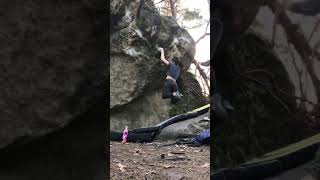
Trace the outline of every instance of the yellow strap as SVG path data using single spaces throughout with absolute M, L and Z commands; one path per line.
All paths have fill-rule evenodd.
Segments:
M 210 106 L 210 104 L 208 104 L 206 105 L 201 107 L 193 110 L 187 113 L 192 113 L 203 110 L 204 109 L 211 107 Z

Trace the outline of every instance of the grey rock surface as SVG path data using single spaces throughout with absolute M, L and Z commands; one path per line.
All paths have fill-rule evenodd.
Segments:
M 167 128 L 162 129 L 161 133 L 157 136 L 157 139 L 165 140 L 172 139 L 176 139 L 182 137 L 184 137 L 186 135 L 196 135 L 200 132 L 207 129 L 210 129 L 210 117 L 209 113 L 207 113 L 194 118 L 192 118 L 187 120 L 172 124 L 172 125 L 165 127 Z
M 0 59 L 0 82 L 1 86 L 0 95 L 0 179 L 4 180 L 102 180 L 106 179 L 105 170 L 105 103 L 106 62 L 105 51 L 105 2 L 96 0 L 90 1 L 0 1 Z
M 111 123 L 111 129 L 122 131 L 123 127 L 127 126 L 131 129 L 141 127 L 149 127 L 153 126 L 159 122 L 159 121 L 167 119 L 169 116 L 169 112 L 171 108 L 169 103 L 171 102 L 163 100 L 161 94 L 161 90 L 157 90 L 159 91 L 154 91 L 148 92 L 131 103 L 121 107 L 117 109 L 113 109 L 111 112 L 110 125 Z
M 156 82 L 160 80 L 159 74 L 165 74 L 165 68 L 160 63 L 160 55 L 156 47 L 163 47 L 165 50 L 166 58 L 179 57 L 184 64 L 189 67 L 194 56 L 195 52 L 195 45 L 193 40 L 187 31 L 183 29 L 172 19 L 168 17 L 161 17 L 151 0 L 144 1 L 111 1 L 111 13 L 114 20 L 110 42 L 111 46 L 110 75 L 110 98 L 111 96 L 110 108 L 112 108 L 126 104 L 130 102 L 141 94 L 146 87 L 151 86 Z
M 72 2 L 60 3 L 52 1 L 28 1 L 23 2 L 13 1 L 8 2 L 0 1 L 0 30 L 1 34 L 0 49 L 0 72 L 0 82 L 1 86 L 0 93 L 1 98 L 0 105 L 0 149 L 14 143 L 20 143 L 55 131 L 63 128 L 77 117 L 86 112 L 98 98 L 104 97 L 103 86 L 105 82 L 105 59 L 100 56 L 102 39 L 98 38 L 96 19 L 91 14 L 95 8 L 96 14 L 100 14 L 98 1 L 87 3 L 76 3 Z

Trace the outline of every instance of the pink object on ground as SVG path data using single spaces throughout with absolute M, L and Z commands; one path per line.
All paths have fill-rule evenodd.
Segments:
M 128 132 L 128 126 L 126 126 L 123 132 L 122 140 L 123 138 L 122 143 L 126 143 L 127 142 Z

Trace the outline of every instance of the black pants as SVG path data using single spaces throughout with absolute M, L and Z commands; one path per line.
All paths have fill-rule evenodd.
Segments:
M 171 79 L 166 79 L 166 80 L 163 87 L 162 92 L 162 98 L 164 99 L 171 98 L 171 103 L 175 104 L 179 99 L 179 98 L 174 97 L 173 94 L 174 92 L 178 91 L 178 87 L 176 81 L 175 81 Z

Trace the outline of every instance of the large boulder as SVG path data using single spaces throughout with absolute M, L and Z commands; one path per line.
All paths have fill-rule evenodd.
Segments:
M 305 125 L 304 119 L 306 118 L 305 114 L 296 108 L 295 95 L 295 89 L 294 85 L 290 79 L 289 73 L 278 55 L 272 50 L 269 42 L 260 35 L 252 31 L 248 31 L 243 37 L 228 46 L 217 58 L 224 59 L 226 62 L 220 62 L 216 64 L 217 74 L 217 79 L 219 79 L 221 91 L 225 97 L 229 99 L 235 110 L 229 114 L 229 120 L 221 122 L 215 126 L 216 138 L 214 146 L 218 155 L 215 161 L 215 167 L 222 168 L 236 165 L 242 163 L 247 159 L 253 158 L 268 152 L 276 148 L 298 140 L 312 133 Z
M 161 17 L 152 0 L 137 1 L 111 0 L 111 29 L 110 43 L 111 47 L 110 52 L 111 56 L 110 63 L 110 91 L 111 129 L 116 128 L 123 128 L 125 123 L 136 121 L 128 124 L 137 127 L 141 127 L 141 122 L 147 122 L 143 125 L 154 125 L 154 122 L 165 119 L 169 115 L 170 105 L 165 101 L 161 99 L 161 89 L 165 79 L 166 66 L 161 65 L 160 58 L 160 54 L 156 48 L 163 47 L 165 51 L 165 55 L 167 59 L 176 58 L 185 65 L 181 76 L 184 77 L 188 68 L 191 64 L 195 54 L 195 42 L 186 30 L 180 27 L 172 17 Z
M 10 180 L 15 179 L 94 179 L 104 173 L 103 169 L 95 166 L 104 166 L 103 162 L 94 156 L 103 155 L 103 143 L 103 129 L 104 121 L 99 117 L 105 114 L 102 110 L 105 103 L 105 82 L 106 60 L 104 54 L 104 31 L 105 13 L 104 2 L 94 1 L 83 1 L 79 2 L 69 1 L 37 1 L 0 1 L 0 8 L 1 12 L 0 19 L 1 38 L 0 65 L 1 70 L 0 79 L 1 86 L 0 93 L 1 98 L 0 109 L 0 158 L 2 162 L 0 169 L 0 179 Z M 77 158 L 82 158 L 86 173 L 82 173 L 80 166 L 75 164 Z M 77 174 L 71 174 L 72 170 L 77 171 Z M 86 167 L 91 165 L 97 169 Z M 95 119 L 89 119 L 92 114 Z M 98 139 L 102 142 L 92 141 Z M 91 109 L 96 109 L 93 114 Z
M 210 129 L 210 116 L 209 112 L 204 114 L 197 117 L 193 118 L 183 121 L 175 123 L 162 129 L 161 132 L 157 137 L 157 139 L 164 140 L 181 138 L 188 137 L 196 136 L 196 135 L 204 130 Z
M 178 86 L 180 86 L 180 92 L 184 95 L 182 99 L 176 105 L 171 105 L 170 100 L 162 100 L 162 91 L 161 87 L 157 88 L 159 89 L 147 88 L 143 91 L 143 95 L 138 97 L 133 101 L 127 104 L 110 110 L 110 129 L 121 131 L 125 126 L 129 126 L 130 129 L 144 127 L 148 127 L 153 126 L 166 119 L 172 116 L 184 113 L 202 106 L 206 103 L 208 103 L 205 98 L 201 96 L 201 88 L 198 82 L 194 77 L 194 75 L 189 72 L 184 74 L 178 82 Z
M 0 92 L 2 99 L 0 105 L 0 148 L 3 148 L 18 141 L 21 142 L 28 139 L 41 136 L 65 127 L 68 124 L 76 117 L 86 112 L 87 109 L 95 103 L 97 98 L 103 96 L 102 86 L 105 80 L 104 76 L 105 62 L 99 55 L 100 54 L 97 45 L 93 19 L 89 16 L 85 14 L 83 10 L 84 4 L 80 4 L 76 6 L 71 3 L 67 3 L 61 8 L 59 3 L 38 1 L 38 2 L 29 3 L 25 2 L 18 6 L 14 3 L 0 2 L 1 7 L 3 14 L 1 17 L 1 31 L 4 36 L 4 40 L 0 44 L 2 48 L 0 55 L 1 76 L 0 80 L 1 86 Z M 60 13 L 54 13 L 58 8 Z M 91 59 L 95 59 L 94 64 Z M 88 22 L 88 25 L 83 22 Z M 80 28 L 82 31 L 78 32 Z

